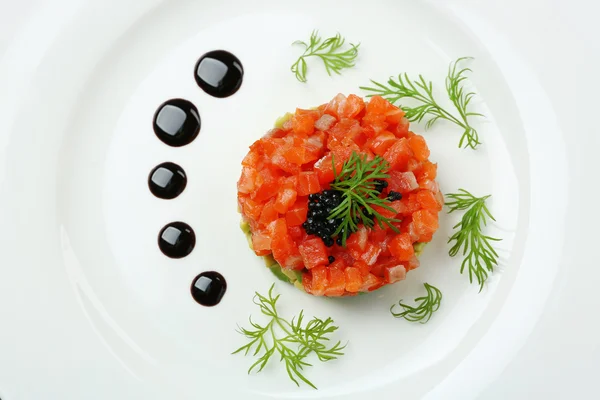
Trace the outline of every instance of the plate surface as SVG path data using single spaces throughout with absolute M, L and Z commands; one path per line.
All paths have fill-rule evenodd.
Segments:
M 598 91 L 598 45 L 581 39 L 597 36 L 598 28 L 585 22 L 591 5 L 552 6 L 532 0 L 518 3 L 523 15 L 510 14 L 503 6 L 470 1 L 430 2 L 386 1 L 359 2 L 313 1 L 143 1 L 129 3 L 64 0 L 62 5 L 38 3 L 8 41 L 0 67 L 2 79 L 0 153 L 2 236 L 0 356 L 0 395 L 1 399 L 200 398 L 305 398 L 358 399 L 368 395 L 384 398 L 526 398 L 532 394 L 555 396 L 590 393 L 592 370 L 599 368 L 599 325 L 587 317 L 598 303 L 591 286 L 600 276 L 592 252 L 598 217 L 593 212 L 599 161 L 591 155 L 600 143 L 587 115 Z M 306 373 L 320 389 L 296 388 L 276 364 L 248 377 L 249 357 L 229 355 L 245 341 L 234 329 L 258 311 L 251 301 L 254 290 L 266 292 L 274 278 L 248 248 L 239 228 L 235 185 L 247 146 L 264 133 L 281 113 L 324 103 L 339 92 L 364 94 L 357 87 L 403 72 L 431 77 L 441 92 L 448 62 L 465 55 L 473 56 L 471 83 L 477 94 L 475 109 L 488 117 L 476 123 L 485 145 L 475 152 L 456 148 L 460 132 L 443 122 L 427 132 L 417 123 L 411 129 L 426 136 L 444 194 L 463 187 L 477 194 L 492 194 L 491 208 L 498 222 L 489 231 L 500 238 L 500 266 L 481 293 L 459 271 L 460 260 L 448 258 L 446 242 L 459 216 L 441 214 L 440 230 L 407 280 L 371 294 L 349 299 L 312 298 L 280 282 L 276 286 L 283 314 L 291 316 L 303 308 L 308 316 L 331 316 L 340 327 L 338 338 L 350 341 L 343 359 L 315 366 Z M 317 62 L 309 63 L 308 84 L 298 83 L 289 69 L 300 51 L 289 44 L 308 37 L 314 28 L 327 35 L 340 31 L 349 41 L 362 43 L 357 67 L 329 78 Z M 199 90 L 192 73 L 199 56 L 215 49 L 229 50 L 241 60 L 245 71 L 243 86 L 234 96 L 220 100 Z M 195 104 L 202 118 L 202 132 L 189 146 L 167 147 L 152 133 L 152 118 L 158 106 L 170 98 L 184 98 Z M 424 281 L 434 284 L 445 293 L 441 309 L 426 326 L 390 318 L 389 309 L 399 298 L 416 298 Z M 148 172 L 166 160 L 182 165 L 189 178 L 185 191 L 174 200 L 157 200 L 147 189 Z M 164 257 L 155 244 L 159 230 L 170 221 L 184 221 L 194 228 L 198 244 L 189 256 L 178 261 Z M 205 309 L 192 300 L 188 288 L 197 273 L 216 269 L 227 278 L 228 291 L 219 306 Z M 551 29 L 560 18 L 565 30 L 559 35 Z

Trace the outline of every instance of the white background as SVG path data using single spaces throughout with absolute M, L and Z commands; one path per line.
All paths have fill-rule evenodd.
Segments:
M 523 346 L 496 379 L 483 389 L 480 398 L 488 399 L 563 398 L 573 397 L 592 398 L 598 396 L 597 375 L 600 370 L 600 324 L 595 314 L 600 307 L 600 298 L 597 294 L 600 272 L 598 257 L 598 182 L 600 137 L 596 121 L 600 88 L 599 35 L 596 3 L 582 0 L 574 1 L 509 0 L 504 2 L 480 1 L 451 1 L 451 8 L 467 19 L 481 15 L 494 22 L 495 27 L 501 29 L 502 36 L 532 68 L 547 94 L 557 117 L 557 123 L 566 135 L 565 143 L 569 157 L 570 182 L 556 182 L 556 191 L 571 190 L 568 226 L 559 273 L 543 314 Z M 41 366 L 58 379 L 70 380 L 74 386 L 78 385 L 77 369 L 91 373 L 96 365 L 111 365 L 114 361 L 99 343 L 91 339 L 79 339 L 74 331 L 73 347 L 85 348 L 88 355 L 93 355 L 93 360 L 57 361 L 55 365 Z M 4 52 L 35 2 L 26 0 L 15 2 L 3 1 L 0 7 L 0 55 Z M 98 386 L 115 385 L 123 376 L 108 369 L 95 372 Z M 0 394 L 11 400 L 10 393 L 4 394 L 1 384 L 6 378 L 0 376 Z M 140 395 L 140 388 L 129 386 L 135 399 Z M 128 393 L 120 393 L 125 399 Z

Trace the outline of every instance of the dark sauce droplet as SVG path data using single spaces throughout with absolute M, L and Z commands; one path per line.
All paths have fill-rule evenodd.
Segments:
M 157 197 L 163 199 L 173 199 L 180 195 L 184 190 L 187 184 L 187 178 L 184 170 L 178 165 L 170 162 L 166 162 L 159 165 L 152 170 L 149 176 L 148 183 L 150 191 Z
M 197 83 L 205 92 L 214 97 L 223 98 L 233 95 L 241 87 L 244 72 L 242 64 L 236 56 L 226 51 L 220 50 L 205 53 L 196 64 L 194 75 Z
M 160 249 L 167 257 L 174 258 L 182 258 L 190 254 L 194 248 L 196 241 L 194 232 L 190 226 L 182 222 L 173 222 L 166 225 L 160 232 L 158 238 L 158 244 Z
M 195 278 L 191 286 L 191 294 L 195 301 L 204 306 L 214 306 L 220 302 L 226 290 L 227 286 L 225 278 L 217 272 L 211 271 L 200 273 L 196 278 Z
M 186 145 L 192 142 L 197 136 L 200 130 L 201 124 L 200 116 L 196 107 L 189 101 L 182 99 L 171 99 L 161 105 L 155 114 L 153 124 L 154 131 L 158 138 L 169 146 L 178 147 Z

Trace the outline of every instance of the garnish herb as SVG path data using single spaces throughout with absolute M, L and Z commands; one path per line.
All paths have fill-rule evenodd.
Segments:
M 468 106 L 475 94 L 475 93 L 465 89 L 463 83 L 467 78 L 465 74 L 473 71 L 469 68 L 456 67 L 463 61 L 472 59 L 472 57 L 462 57 L 449 65 L 448 74 L 446 78 L 446 90 L 451 101 L 459 113 L 462 124 L 459 124 L 464 130 L 463 134 L 459 143 L 459 147 L 468 147 L 475 149 L 477 145 L 481 144 L 478 133 L 469 123 L 468 118 L 472 116 L 484 117 L 479 113 L 468 111 Z
M 313 57 L 318 57 L 323 61 L 328 75 L 332 76 L 332 73 L 341 74 L 341 70 L 345 68 L 350 68 L 354 66 L 360 44 L 355 45 L 350 42 L 350 48 L 344 49 L 345 40 L 339 33 L 324 40 L 318 34 L 316 30 L 311 33 L 310 39 L 308 44 L 303 41 L 297 41 L 293 43 L 305 46 L 305 51 L 291 67 L 291 70 L 300 82 L 306 82 L 307 66 L 306 58 Z
M 454 243 L 448 254 L 454 258 L 461 250 L 464 257 L 460 271 L 462 274 L 467 266 L 470 282 L 473 283 L 473 275 L 477 280 L 481 291 L 489 273 L 493 272 L 494 267 L 498 264 L 497 258 L 498 254 L 492 246 L 492 242 L 502 240 L 483 234 L 482 230 L 487 224 L 487 218 L 496 221 L 484 202 L 492 195 L 476 197 L 464 189 L 459 189 L 458 193 L 447 194 L 446 198 L 453 200 L 445 203 L 451 213 L 457 210 L 467 210 L 459 223 L 453 227 L 456 231 L 447 242 Z
M 480 142 L 477 130 L 470 125 L 469 117 L 476 116 L 483 116 L 482 114 L 469 111 L 468 107 L 475 93 L 465 89 L 463 83 L 468 78 L 464 75 L 472 69 L 459 67 L 462 62 L 472 58 L 463 56 L 450 64 L 445 84 L 448 96 L 458 112 L 458 117 L 440 106 L 434 97 L 432 82 L 425 79 L 421 74 L 417 80 L 410 79 L 407 73 L 400 74 L 396 80 L 392 77 L 388 80 L 387 85 L 371 80 L 375 87 L 360 87 L 361 89 L 372 93 L 366 97 L 380 95 L 392 103 L 396 103 L 403 99 L 411 99 L 416 101 L 417 105 L 413 107 L 403 104 L 397 104 L 406 114 L 406 118 L 412 122 L 426 121 L 425 125 L 426 129 L 431 128 L 438 120 L 442 119 L 452 122 L 462 129 L 463 133 L 459 142 L 459 147 L 476 149 Z
M 249 321 L 252 327 L 248 329 L 240 327 L 238 331 L 248 339 L 250 342 L 236 350 L 232 354 L 243 352 L 246 356 L 254 348 L 252 355 L 260 357 L 249 367 L 248 374 L 256 368 L 258 373 L 263 370 L 273 355 L 277 353 L 278 357 L 285 365 L 286 370 L 291 380 L 299 386 L 299 379 L 313 388 L 317 389 L 315 385 L 304 376 L 304 367 L 312 366 L 305 359 L 313 352 L 320 361 L 324 362 L 336 359 L 344 354 L 342 350 L 347 346 L 339 342 L 328 346 L 329 336 L 338 329 L 331 317 L 324 320 L 315 317 L 303 326 L 304 315 L 303 311 L 289 321 L 279 315 L 276 306 L 280 295 L 273 297 L 274 283 L 269 290 L 268 295 L 264 296 L 256 292 L 253 301 L 260 309 L 261 313 L 271 319 L 265 326 L 253 321 L 250 316 Z
M 390 311 L 395 318 L 403 318 L 409 321 L 424 323 L 428 322 L 434 312 L 439 309 L 442 298 L 442 292 L 435 287 L 427 283 L 423 283 L 427 292 L 426 296 L 418 297 L 413 302 L 418 303 L 415 307 L 402 303 L 403 299 L 399 301 L 398 306 L 404 308 L 402 312 L 394 313 L 395 304 L 391 306 Z
M 382 229 L 385 224 L 393 230 L 399 232 L 392 223 L 401 221 L 383 216 L 374 207 L 380 207 L 396 213 L 389 205 L 391 201 L 386 198 L 380 198 L 379 181 L 390 178 L 386 171 L 390 168 L 388 162 L 379 156 L 369 161 L 366 155 L 360 155 L 353 151 L 351 156 L 343 165 L 341 171 L 337 174 L 334 158 L 332 157 L 334 176 L 334 181 L 330 186 L 341 193 L 342 201 L 329 215 L 329 219 L 342 219 L 333 236 L 342 235 L 342 245 L 345 246 L 348 236 L 352 233 L 357 231 L 360 223 L 369 228 L 373 227 L 376 221 Z

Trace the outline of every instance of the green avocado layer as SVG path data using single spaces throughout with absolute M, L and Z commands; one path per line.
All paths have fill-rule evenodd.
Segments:
M 304 290 L 302 283 L 302 273 L 299 271 L 295 271 L 287 270 L 283 269 L 271 255 L 262 256 L 265 265 L 278 279 L 292 284 L 298 288 Z M 249 248 L 253 250 L 250 226 L 247 222 L 242 221 L 239 226 L 246 236 Z

